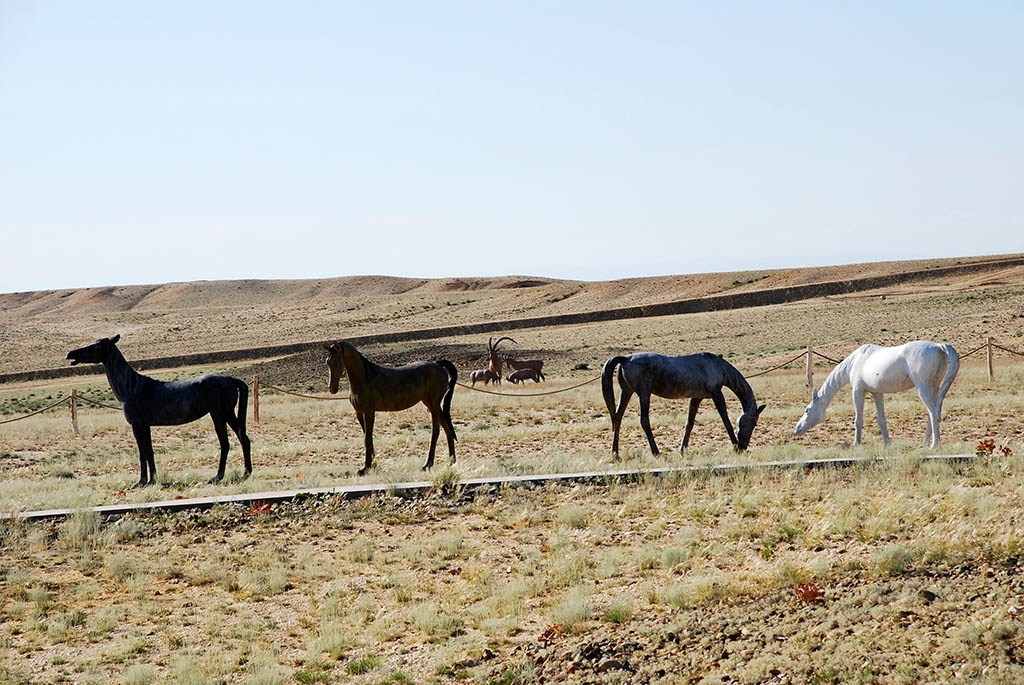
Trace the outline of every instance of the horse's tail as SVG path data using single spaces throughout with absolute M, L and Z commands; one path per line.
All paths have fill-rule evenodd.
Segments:
M 613 380 L 615 368 L 628 360 L 626 356 L 616 356 L 607 360 L 603 367 L 601 378 L 601 384 L 603 396 L 610 415 L 614 422 L 615 410 L 615 400 L 613 384 Z
M 959 356 L 955 349 L 952 345 L 945 343 L 940 343 L 939 346 L 945 353 L 947 358 L 947 366 L 946 373 L 938 392 L 938 400 L 940 407 L 946 394 L 957 376 L 960 364 Z
M 245 435 L 245 425 L 249 391 L 247 383 L 243 380 L 235 378 L 238 395 L 238 405 L 237 412 L 239 431 L 240 435 Z
M 451 404 L 458 375 L 457 369 L 452 362 L 442 359 L 436 362 L 447 371 L 449 378 L 447 390 L 442 399 L 441 407 L 442 415 L 453 428 L 453 439 L 454 437 L 454 427 L 451 420 Z

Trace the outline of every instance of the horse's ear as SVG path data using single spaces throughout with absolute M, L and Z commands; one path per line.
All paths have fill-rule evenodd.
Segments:
M 109 339 L 112 344 L 116 344 L 119 340 L 121 335 L 117 334 L 116 335 Z
M 327 342 L 322 342 L 324 343 L 321 343 L 323 349 L 326 350 L 330 350 L 331 346 L 331 344 Z
M 816 401 L 818 398 L 818 393 L 816 389 L 812 389 L 812 401 Z
M 762 404 L 761 406 L 757 408 L 757 414 L 759 415 L 763 412 L 766 407 L 766 404 Z

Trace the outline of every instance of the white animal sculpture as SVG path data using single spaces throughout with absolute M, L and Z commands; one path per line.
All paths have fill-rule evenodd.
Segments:
M 884 394 L 916 388 L 927 409 L 928 421 L 924 437 L 924 444 L 933 448 L 940 443 L 939 428 L 943 401 L 959 370 L 959 357 L 952 345 L 927 341 L 914 341 L 899 346 L 889 347 L 867 344 L 858 348 L 835 367 L 822 384 L 820 391 L 814 390 L 811 402 L 794 429 L 798 436 L 825 419 L 826 408 L 839 390 L 848 383 L 852 385 L 852 392 L 855 410 L 855 431 L 854 444 L 860 444 L 863 425 L 863 407 L 866 393 L 871 393 L 875 402 L 879 427 L 885 444 L 890 442 L 884 411 Z

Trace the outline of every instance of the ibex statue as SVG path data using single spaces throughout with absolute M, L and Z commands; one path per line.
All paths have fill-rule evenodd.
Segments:
M 510 368 L 516 371 L 528 369 L 536 371 L 539 376 L 540 380 L 546 380 L 542 371 L 543 364 L 543 360 L 532 360 L 520 361 L 506 354 L 503 358 L 504 363 Z
M 539 370 L 532 368 L 525 368 L 514 371 L 506 379 L 515 384 L 528 380 L 532 380 L 538 383 L 543 379 L 543 377 Z
M 488 341 L 489 369 L 493 372 L 500 378 L 502 374 L 503 366 L 503 361 L 498 352 L 498 347 L 503 340 L 508 340 L 515 344 L 518 344 L 508 336 L 504 336 L 493 342 L 490 337 Z
M 500 386 L 502 378 L 489 369 L 481 369 L 470 372 L 471 386 L 475 388 L 475 383 L 479 381 L 483 382 L 485 386 L 492 382 L 494 382 Z

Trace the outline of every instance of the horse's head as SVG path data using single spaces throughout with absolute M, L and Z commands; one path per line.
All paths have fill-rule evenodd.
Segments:
M 819 402 L 819 395 L 815 389 L 812 395 L 812 402 L 806 406 L 804 413 L 798 422 L 795 428 L 795 434 L 800 435 L 819 423 L 825 418 L 826 412 L 826 406 Z
M 329 392 L 335 395 L 338 391 L 340 378 L 345 374 L 344 356 L 341 342 L 334 342 L 332 343 L 323 343 L 323 347 L 327 352 L 325 360 L 329 370 Z
M 81 363 L 104 363 L 109 357 L 109 353 L 114 349 L 120 337 L 119 334 L 109 338 L 102 338 L 89 345 L 73 350 L 67 353 L 66 358 L 73 365 Z
M 742 414 L 738 420 L 738 432 L 736 449 L 742 451 L 748 447 L 752 434 L 761 413 L 765 409 L 766 405 L 761 405 L 752 411 Z

